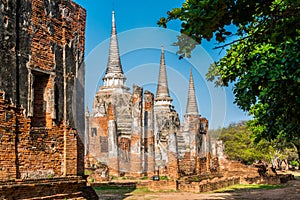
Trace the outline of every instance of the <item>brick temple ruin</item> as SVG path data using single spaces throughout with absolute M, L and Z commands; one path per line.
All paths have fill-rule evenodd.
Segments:
M 72 1 L 64 0 L 59 1 L 39 0 L 25 1 L 15 0 L 2 0 L 0 4 L 0 112 L 0 199 L 28 199 L 41 197 L 52 199 L 83 199 L 83 189 L 87 181 L 83 178 L 84 172 L 84 153 L 83 138 L 84 125 L 80 124 L 84 116 L 84 66 L 85 31 L 86 15 L 86 10 Z
M 217 159 L 210 159 L 208 133 L 208 120 L 199 114 L 196 98 L 193 78 L 191 69 L 188 93 L 188 102 L 182 126 L 177 112 L 172 104 L 172 99 L 169 94 L 165 61 L 165 56 L 163 47 L 161 53 L 159 75 L 156 96 L 149 91 L 145 91 L 140 87 L 134 84 L 132 94 L 125 83 L 126 78 L 123 72 L 119 51 L 116 29 L 115 17 L 113 11 L 112 16 L 112 27 L 107 67 L 106 72 L 103 78 L 103 84 L 96 93 L 91 112 L 86 111 L 86 145 L 87 149 L 86 164 L 86 168 L 102 168 L 101 177 L 114 176 L 140 177 L 145 176 L 150 177 L 154 175 L 167 176 L 174 180 L 182 176 L 211 173 L 211 170 L 216 170 L 218 163 Z

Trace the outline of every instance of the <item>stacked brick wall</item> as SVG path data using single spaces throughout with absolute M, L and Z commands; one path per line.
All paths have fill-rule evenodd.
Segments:
M 0 145 L 0 179 L 12 179 L 16 178 L 16 164 L 15 162 L 16 158 L 15 147 L 16 139 L 16 135 L 15 124 L 16 126 L 15 110 L 13 105 L 4 100 L 4 97 L 5 93 L 1 91 L 0 92 Z
M 74 113 L 80 114 L 79 119 L 84 116 L 84 108 L 78 107 L 72 107 L 73 103 L 83 104 L 84 72 L 84 67 L 83 63 L 84 57 L 85 26 L 86 10 L 71 1 L 38 0 L 26 1 L 8 0 L 10 1 L 0 1 L 1 12 L 0 13 L 0 65 L 2 66 L 0 70 L 0 88 L 6 92 L 6 99 L 12 99 L 14 103 L 24 107 L 26 115 L 32 116 L 32 107 L 31 102 L 32 96 L 32 82 L 39 82 L 40 76 L 52 76 L 54 81 L 51 84 L 52 93 L 55 93 L 56 103 L 55 111 L 52 109 L 51 119 L 56 118 L 58 124 L 63 120 L 65 112 L 71 126 L 74 127 L 76 122 L 80 123 L 75 117 Z M 32 75 L 38 77 L 35 79 L 30 79 Z M 64 84 L 66 84 L 66 91 L 64 91 Z M 63 100 L 66 95 L 66 102 Z
M 182 182 L 178 182 L 178 189 L 182 191 L 191 192 L 206 192 L 215 190 L 226 187 L 232 185 L 239 184 L 240 182 L 240 177 L 232 177 L 230 178 L 218 178 L 211 180 L 206 180 L 199 182 L 186 183 L 181 181 Z
M 194 173 L 193 169 L 191 165 L 191 155 L 189 151 L 187 152 L 185 152 L 184 157 L 180 160 L 179 161 L 179 168 L 180 176 L 184 176 L 193 174 Z
M 30 119 L 25 118 L 23 112 L 23 108 L 17 108 L 12 104 L 2 98 L 0 98 L 0 119 L 1 123 L 0 130 L 0 161 L 0 180 L 8 180 L 18 178 L 26 179 L 31 178 L 36 178 L 59 177 L 65 175 L 82 175 L 83 167 L 77 167 L 81 163 L 78 159 L 78 141 L 79 139 L 77 131 L 68 127 L 62 126 L 55 126 L 51 129 L 43 128 L 30 128 Z M 0 97 L 5 93 L 0 92 Z
M 104 149 L 103 145 L 105 145 L 104 142 L 101 145 L 101 139 L 106 139 L 107 142 L 108 140 L 108 116 L 101 116 L 103 117 L 98 117 L 90 118 L 90 122 L 89 139 L 90 137 L 89 146 L 89 157 L 93 158 L 95 158 L 90 160 L 100 161 L 105 164 L 108 164 L 108 150 Z M 92 164 L 96 164 L 94 163 L 89 163 Z
M 210 165 L 210 171 L 213 173 L 221 171 L 220 170 L 220 166 L 218 157 L 214 156 L 211 158 Z
M 0 195 L 0 199 L 74 199 L 78 200 L 83 199 L 94 199 L 87 197 L 84 191 L 85 189 L 85 180 L 81 178 L 77 177 L 69 177 L 67 178 L 60 178 L 38 179 L 34 179 L 23 181 L 18 181 L 20 180 L 5 182 L 0 182 L 0 188 L 1 186 Z M 86 198 L 83 197 L 86 196 Z

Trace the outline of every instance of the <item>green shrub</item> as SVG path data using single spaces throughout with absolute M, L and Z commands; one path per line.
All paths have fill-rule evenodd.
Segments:
M 160 180 L 169 180 L 168 176 L 160 176 Z
M 299 167 L 299 162 L 297 160 L 293 160 L 289 162 L 290 165 L 294 167 Z
M 194 183 L 195 182 L 199 182 L 200 181 L 199 177 L 195 176 L 193 178 Z
M 111 180 L 117 180 L 119 178 L 117 176 L 111 175 L 110 174 Z

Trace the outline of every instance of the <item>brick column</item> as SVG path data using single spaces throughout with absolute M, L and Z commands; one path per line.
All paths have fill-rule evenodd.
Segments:
M 150 92 L 145 90 L 144 95 L 144 123 L 144 151 L 144 171 L 147 175 L 149 177 L 153 176 L 155 171 L 155 152 L 154 145 L 155 147 L 154 140 L 154 114 L 153 110 L 154 100 L 154 95 Z
M 142 132 L 142 94 L 143 90 L 142 88 L 135 85 L 133 87 L 132 112 L 132 120 L 133 118 L 132 125 L 132 130 L 130 146 L 130 174 L 133 176 L 138 176 L 142 174 L 142 154 L 141 150 Z
M 168 153 L 167 151 L 168 157 L 168 161 L 167 165 L 169 177 L 172 180 L 176 180 L 179 176 L 179 172 L 178 174 L 179 169 L 178 165 L 178 161 L 177 154 L 178 156 L 177 150 L 177 146 L 176 135 L 172 130 L 172 132 L 168 134 L 167 143 L 168 141 Z
M 117 131 L 114 112 L 111 104 L 109 104 L 108 107 L 108 150 L 108 161 L 109 173 L 110 175 L 119 176 L 119 165 L 118 156 L 117 137 Z

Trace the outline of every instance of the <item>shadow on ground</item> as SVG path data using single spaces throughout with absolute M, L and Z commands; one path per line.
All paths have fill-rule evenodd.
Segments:
M 130 193 L 136 190 L 136 187 L 133 186 L 129 187 L 108 186 L 107 186 L 103 186 L 99 187 L 94 187 L 94 189 L 99 197 L 99 199 L 104 200 L 121 200 L 131 196 L 133 195 Z

